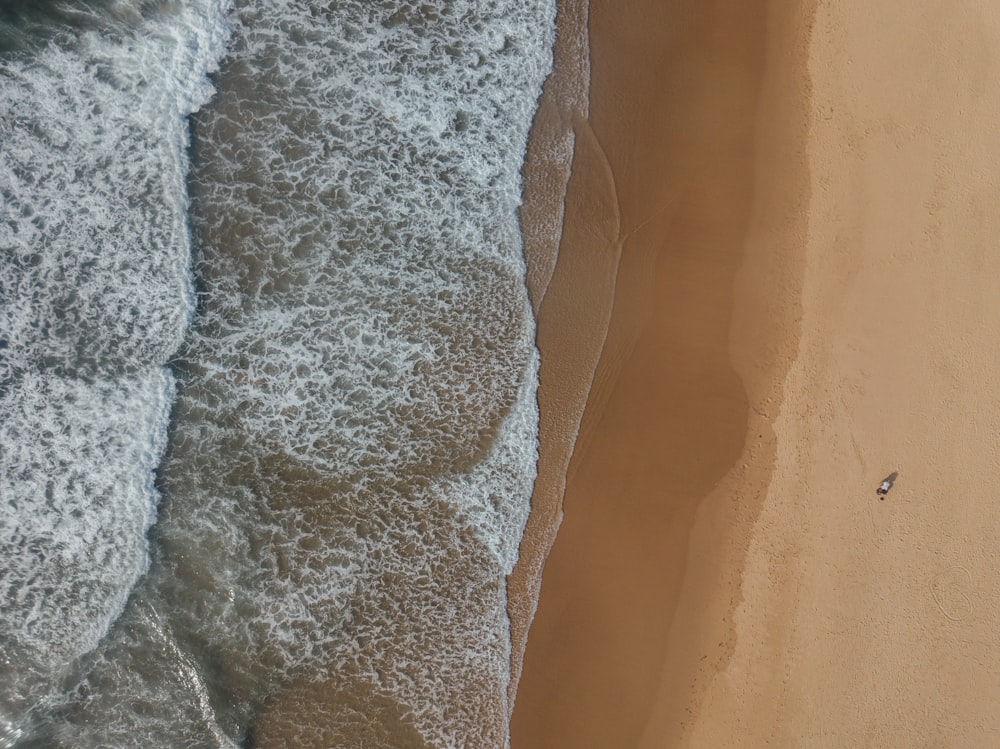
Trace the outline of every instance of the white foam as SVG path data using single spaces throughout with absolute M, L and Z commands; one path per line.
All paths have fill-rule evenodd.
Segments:
M 20 677 L 33 671 L 58 676 L 69 661 L 94 647 L 124 607 L 127 596 L 148 563 L 145 533 L 155 518 L 155 494 L 152 476 L 164 447 L 169 405 L 173 393 L 172 378 L 160 367 L 130 377 L 87 381 L 28 373 L 20 377 L 0 403 L 0 519 L 0 554 L 5 561 L 0 568 L 0 589 L 5 590 L 7 603 L 0 618 L 0 633 L 11 651 L 27 661 L 6 660 L 1 696 L 10 702 L 39 694 Z
M 5 259 L 0 269 L 0 333 L 6 341 L 5 372 L 37 365 L 110 370 L 166 361 L 180 344 L 193 307 L 190 276 L 190 243 L 186 213 L 187 129 L 183 118 L 211 93 L 204 75 L 221 52 L 222 26 L 206 24 L 208 15 L 222 16 L 219 6 L 195 14 L 193 5 L 176 28 L 164 23 L 153 40 L 109 39 L 94 32 L 84 34 L 72 48 L 51 46 L 31 58 L 0 61 L 0 97 L 5 111 L 0 121 L 0 191 L 5 209 L 0 228 L 0 251 Z
M 391 471 L 429 458 L 441 438 L 472 444 L 483 437 L 475 434 L 409 434 L 414 425 L 456 425 L 472 411 L 502 412 L 512 398 L 529 355 L 532 324 L 523 291 L 524 268 L 515 212 L 520 198 L 520 161 L 548 55 L 550 6 L 511 2 L 484 10 L 475 3 L 456 3 L 418 31 L 405 23 L 389 27 L 367 3 L 344 4 L 335 15 L 311 14 L 308 7 L 264 5 L 245 11 L 255 19 L 236 41 L 235 58 L 249 62 L 232 65 L 203 132 L 212 145 L 203 179 L 207 293 L 203 317 L 204 348 L 192 352 L 225 395 L 240 404 L 239 417 L 246 430 L 300 459 L 352 477 L 379 464 Z M 247 133 L 235 135 L 231 123 L 248 120 Z M 418 17 L 417 7 L 402 3 L 400 14 Z M 497 55 L 509 43 L 508 60 Z
M 131 590 L 148 565 L 147 532 L 157 512 L 153 474 L 163 450 L 174 379 L 163 366 L 178 348 L 193 310 L 186 186 L 188 134 L 185 117 L 212 93 L 205 75 L 220 57 L 226 32 L 223 3 L 210 0 L 156 13 L 133 27 L 66 33 L 43 49 L 0 60 L 0 373 L 0 548 L 0 583 L 9 604 L 0 609 L 0 639 L 5 643 L 0 705 L 15 733 L 26 713 L 45 702 L 74 659 L 94 647 L 121 611 Z
M 364 2 L 338 4 L 335 13 L 314 11 L 308 4 L 258 3 L 246 8 L 215 100 L 199 117 L 200 157 L 195 220 L 205 243 L 201 271 L 206 292 L 186 353 L 184 403 L 195 418 L 178 426 L 178 440 L 215 444 L 213 474 L 226 473 L 225 454 L 239 454 L 240 475 L 266 476 L 277 461 L 302 482 L 314 482 L 336 520 L 316 530 L 324 552 L 286 554 L 286 570 L 307 570 L 337 553 L 335 593 L 313 583 L 280 586 L 254 576 L 243 625 L 227 617 L 224 596 L 204 591 L 211 620 L 188 621 L 219 655 L 230 652 L 218 633 L 236 625 L 257 662 L 279 662 L 274 681 L 346 673 L 367 675 L 376 693 L 398 700 L 433 746 L 496 746 L 506 742 L 506 684 L 509 660 L 504 577 L 513 564 L 527 511 L 537 452 L 536 356 L 517 218 L 521 159 L 550 52 L 553 4 L 507 0 L 493 3 L 457 2 L 441 8 L 399 2 L 402 24 L 391 21 L 390 10 Z M 222 526 L 227 510 L 248 527 L 266 517 L 274 529 L 271 544 L 286 550 L 304 535 L 290 513 L 274 513 L 275 504 L 295 503 L 296 486 L 270 477 L 258 496 L 225 503 L 200 502 L 202 527 Z M 162 532 L 193 558 L 223 545 L 179 517 L 165 519 Z M 261 568 L 273 551 L 224 561 L 246 571 Z M 241 588 L 253 576 L 238 572 Z

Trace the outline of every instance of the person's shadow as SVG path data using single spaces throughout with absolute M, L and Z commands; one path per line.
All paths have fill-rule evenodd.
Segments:
M 885 478 L 882 483 L 888 482 L 889 486 L 888 488 L 891 489 L 894 483 L 898 477 L 898 472 L 894 471 Z

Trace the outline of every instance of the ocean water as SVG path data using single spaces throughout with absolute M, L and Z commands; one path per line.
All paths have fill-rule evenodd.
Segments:
M 513 565 L 528 509 L 537 452 L 537 357 L 517 212 L 526 137 L 551 57 L 553 0 L 373 1 L 203 0 L 24 5 L 0 3 L 0 605 L 0 747 L 234 747 L 239 746 L 506 747 L 510 648 L 504 578 Z

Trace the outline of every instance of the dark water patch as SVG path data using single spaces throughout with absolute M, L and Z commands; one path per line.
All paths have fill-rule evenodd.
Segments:
M 142 20 L 169 8 L 171 3 L 165 1 L 134 3 L 121 0 L 24 0 L 0 0 L 0 56 L 33 52 L 54 41 L 70 38 L 84 31 L 97 31 L 109 34 L 135 29 Z

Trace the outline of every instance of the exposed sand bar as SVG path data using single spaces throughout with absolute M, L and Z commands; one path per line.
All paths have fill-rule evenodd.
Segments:
M 540 605 L 533 621 L 512 724 L 514 748 L 664 746 L 682 739 L 709 676 L 724 665 L 733 646 L 730 614 L 738 602 L 740 571 L 773 463 L 776 444 L 770 426 L 780 404 L 782 381 L 796 350 L 808 180 L 803 148 L 806 126 L 805 52 L 809 14 L 800 3 L 686 0 L 621 3 L 596 0 L 589 7 L 593 76 L 590 117 L 576 127 L 578 138 L 558 266 L 539 312 L 539 342 L 542 353 L 542 458 L 539 483 L 549 491 L 558 481 L 541 482 L 552 441 L 547 439 L 545 391 L 579 386 L 581 355 L 567 340 L 595 341 L 601 352 L 566 480 L 565 518 L 544 572 Z M 606 332 L 599 324 L 601 274 L 614 283 L 613 310 Z

